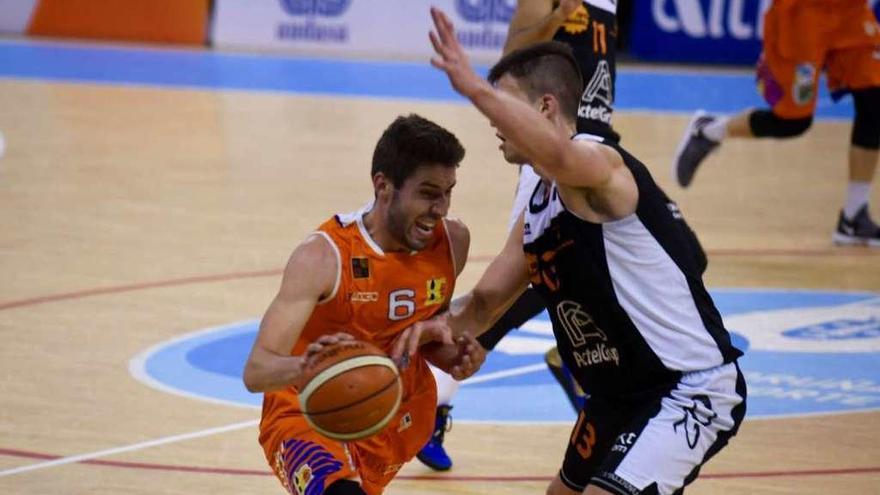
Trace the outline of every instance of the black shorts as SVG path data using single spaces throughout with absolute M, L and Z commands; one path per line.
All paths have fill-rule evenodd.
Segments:
M 604 396 L 591 396 L 586 402 L 573 429 L 559 476 L 566 486 L 580 493 L 590 483 L 618 495 L 668 495 L 681 493 L 682 488 L 695 479 L 701 465 L 721 449 L 736 432 L 744 417 L 746 391 L 743 377 L 735 362 L 708 370 L 686 373 L 673 388 L 637 403 L 630 403 Z

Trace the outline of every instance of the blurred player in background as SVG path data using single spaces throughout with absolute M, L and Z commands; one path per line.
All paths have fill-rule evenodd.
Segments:
M 849 179 L 845 204 L 840 212 L 833 240 L 836 244 L 880 246 L 880 228 L 870 218 L 868 204 L 880 148 L 880 26 L 865 0 L 774 0 L 764 19 L 763 51 L 757 70 L 759 90 L 771 109 L 747 110 L 728 118 L 697 111 L 687 128 L 675 156 L 673 164 L 678 183 L 683 187 L 689 186 L 699 166 L 727 138 L 793 138 L 809 130 L 815 112 L 819 75 L 824 69 L 834 100 L 849 92 L 853 97 L 855 109 L 848 159 Z
M 436 403 L 436 387 L 425 358 L 460 379 L 475 371 L 485 354 L 473 338 L 454 341 L 444 319 L 430 319 L 447 307 L 456 279 L 467 259 L 470 238 L 467 228 L 459 221 L 446 219 L 457 169 L 465 151 L 455 136 L 441 127 L 416 115 L 396 119 L 384 132 L 375 149 L 372 164 L 373 201 L 357 212 L 337 215 L 326 221 L 291 254 L 277 295 L 265 313 L 242 377 L 249 391 L 265 392 L 259 439 L 267 459 L 284 487 L 292 494 L 379 495 L 401 467 L 415 455 L 432 433 Z M 351 337 L 374 344 L 398 360 L 404 397 L 397 414 L 383 431 L 368 439 L 346 442 L 329 439 L 311 429 L 301 412 L 297 390 L 293 387 L 310 361 L 323 347 Z M 432 354 L 419 347 L 424 343 L 446 342 Z

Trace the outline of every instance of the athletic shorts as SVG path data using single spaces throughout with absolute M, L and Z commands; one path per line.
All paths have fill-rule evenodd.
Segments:
M 302 416 L 293 415 L 275 419 L 268 425 L 263 425 L 260 438 L 265 450 L 268 462 L 285 489 L 293 495 L 319 495 L 336 480 L 345 478 L 357 480 L 368 495 L 379 495 L 392 480 L 403 465 L 414 457 L 430 438 L 434 428 L 434 417 L 436 409 L 436 386 L 419 394 L 407 397 L 395 416 L 383 431 L 372 437 L 364 440 L 345 442 L 329 439 L 312 430 Z
M 746 386 L 742 375 L 735 362 L 708 370 L 685 373 L 674 387 L 635 402 L 595 395 L 588 398 L 573 429 L 559 477 L 570 489 L 580 492 L 590 483 L 618 495 L 667 495 L 681 493 L 682 488 L 695 479 L 701 465 L 721 449 L 736 432 L 745 414 Z
M 809 117 L 814 113 L 820 73 L 825 69 L 830 90 L 835 93 L 880 86 L 880 26 L 865 0 L 775 0 L 764 16 L 764 49 L 758 64 L 757 77 L 759 91 L 777 116 L 786 119 L 797 119 Z

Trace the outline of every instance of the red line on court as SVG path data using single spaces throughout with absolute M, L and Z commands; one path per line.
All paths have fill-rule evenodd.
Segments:
M 249 476 L 270 476 L 274 474 L 268 470 L 260 470 L 225 468 L 215 468 L 192 466 L 120 461 L 94 460 L 78 461 L 77 463 L 119 468 L 207 474 L 215 474 Z M 709 473 L 701 475 L 700 479 L 724 479 L 823 476 L 851 475 L 880 473 L 880 466 L 873 467 L 827 469 L 815 470 L 796 470 L 730 473 Z M 459 476 L 437 475 L 400 475 L 396 479 L 412 481 L 445 481 L 468 482 L 474 481 L 491 482 L 549 482 L 552 478 L 548 476 Z M 61 459 L 62 456 L 12 449 L 0 448 L 0 455 L 14 457 L 47 460 Z
M 113 294 L 140 290 L 206 283 L 227 281 L 280 275 L 284 271 L 281 269 L 264 270 L 189 277 L 108 287 L 88 289 L 77 291 L 4 302 L 0 302 L 0 311 L 16 308 L 100 295 Z M 880 256 L 880 251 L 872 250 L 868 248 L 822 248 L 818 249 L 726 249 L 710 250 L 708 256 L 743 256 L 766 257 L 780 256 L 803 257 L 842 256 Z M 487 262 L 492 260 L 495 256 L 483 255 L 469 257 L 470 262 Z
M 194 284 L 236 280 L 281 275 L 282 269 L 266 270 L 190 277 L 160 281 L 140 283 L 110 287 L 87 289 L 79 291 L 44 296 L 8 302 L 0 303 L 0 311 L 13 308 L 81 298 L 98 295 L 113 294 L 148 289 Z

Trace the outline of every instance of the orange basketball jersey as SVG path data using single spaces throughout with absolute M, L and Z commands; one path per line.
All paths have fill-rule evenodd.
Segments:
M 309 344 L 325 333 L 345 332 L 389 352 L 395 339 L 403 330 L 416 322 L 430 318 L 446 306 L 453 292 L 456 274 L 455 262 L 445 222 L 438 222 L 433 241 L 419 252 L 385 252 L 372 240 L 363 223 L 365 209 L 355 213 L 335 216 L 321 225 L 315 235 L 321 235 L 333 246 L 338 264 L 337 281 L 331 293 L 315 307 L 291 353 L 300 356 Z M 399 412 L 384 431 L 369 439 L 342 444 L 328 439 L 318 440 L 331 453 L 350 466 L 360 476 L 367 493 L 379 493 L 400 467 L 422 448 L 432 433 L 436 401 L 436 386 L 431 372 L 423 358 L 417 355 L 401 372 L 403 398 Z M 310 432 L 302 415 L 296 391 L 289 387 L 283 390 L 266 393 L 264 397 L 260 440 L 271 466 L 279 471 L 279 451 L 291 437 L 315 439 L 316 433 Z

